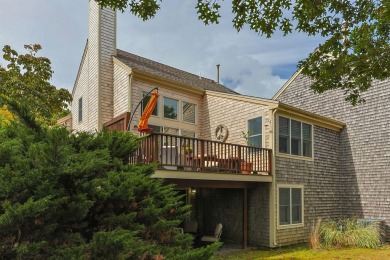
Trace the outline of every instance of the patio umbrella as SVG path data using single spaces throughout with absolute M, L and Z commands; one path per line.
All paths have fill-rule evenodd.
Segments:
M 138 127 L 138 131 L 143 132 L 147 132 L 151 130 L 152 129 L 148 128 L 148 120 L 153 112 L 156 106 L 158 97 L 158 91 L 156 90 L 152 95 L 144 110 L 139 122 Z

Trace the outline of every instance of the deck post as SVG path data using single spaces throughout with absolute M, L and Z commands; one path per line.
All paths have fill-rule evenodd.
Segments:
M 247 188 L 244 188 L 243 191 L 243 249 L 245 249 L 247 248 L 248 240 L 247 236 L 248 234 L 248 203 L 247 192 Z
M 238 161 L 237 166 L 238 164 L 238 169 L 237 173 L 241 173 L 241 162 L 243 161 L 241 157 L 241 146 L 239 146 L 238 149 Z
M 268 167 L 268 174 L 271 175 L 272 175 L 272 151 L 270 150 L 268 150 L 268 161 L 267 159 Z
M 201 147 L 200 151 L 201 149 L 200 153 L 201 151 L 200 158 L 200 167 L 201 171 L 203 170 L 205 166 L 204 163 L 204 155 L 205 153 L 204 140 L 201 140 Z

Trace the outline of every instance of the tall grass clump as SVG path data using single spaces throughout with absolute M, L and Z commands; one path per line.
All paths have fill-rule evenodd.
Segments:
M 313 249 L 318 249 L 321 247 L 320 240 L 320 233 L 319 235 L 320 227 L 322 222 L 322 218 L 318 218 L 317 220 L 312 223 L 310 230 L 309 247 Z
M 362 225 L 364 223 L 359 222 L 355 219 L 341 219 L 336 221 L 332 220 L 322 220 L 317 221 L 317 227 L 311 232 L 313 236 L 317 235 L 317 238 L 321 247 L 335 247 L 340 248 L 347 247 L 370 248 L 376 248 L 382 245 L 380 228 L 379 224 Z M 316 242 L 316 238 L 311 236 L 310 241 Z M 315 242 L 311 248 L 317 248 Z

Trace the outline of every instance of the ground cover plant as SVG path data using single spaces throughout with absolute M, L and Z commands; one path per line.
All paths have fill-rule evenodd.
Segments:
M 217 259 L 325 259 L 371 259 L 375 260 L 390 259 L 390 246 L 382 243 L 381 237 L 380 226 L 376 224 L 366 225 L 354 218 L 350 219 L 330 220 L 318 219 L 311 227 L 309 245 L 285 247 L 265 250 L 249 250 L 218 254 Z
M 312 227 L 311 231 L 310 244 L 311 248 L 329 247 L 344 248 L 352 247 L 367 248 L 379 248 L 382 244 L 380 224 L 374 224 L 366 225 L 354 218 L 349 219 L 329 220 L 324 220 L 318 219 L 316 223 Z
M 322 249 L 318 250 L 310 249 L 306 247 L 298 247 L 291 247 L 266 250 L 252 250 L 232 252 L 225 254 L 216 255 L 215 259 L 238 260 L 261 259 L 278 260 L 282 259 L 289 260 L 295 259 L 316 260 L 349 260 L 353 259 L 368 260 L 377 260 L 390 259 L 390 248 L 387 246 L 376 249 L 350 248 L 327 250 Z

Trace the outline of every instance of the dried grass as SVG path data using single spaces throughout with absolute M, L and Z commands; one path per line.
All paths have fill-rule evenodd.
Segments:
M 322 247 L 351 248 L 355 247 L 362 248 L 377 248 L 382 245 L 380 229 L 379 224 L 373 224 L 365 226 L 357 221 L 356 219 L 342 219 L 337 221 L 331 220 L 326 220 L 318 219 L 312 226 L 310 237 L 310 246 L 313 250 Z
M 309 247 L 312 249 L 318 249 L 321 247 L 319 233 L 320 228 L 322 220 L 322 218 L 318 218 L 317 220 L 312 223 L 310 230 Z

